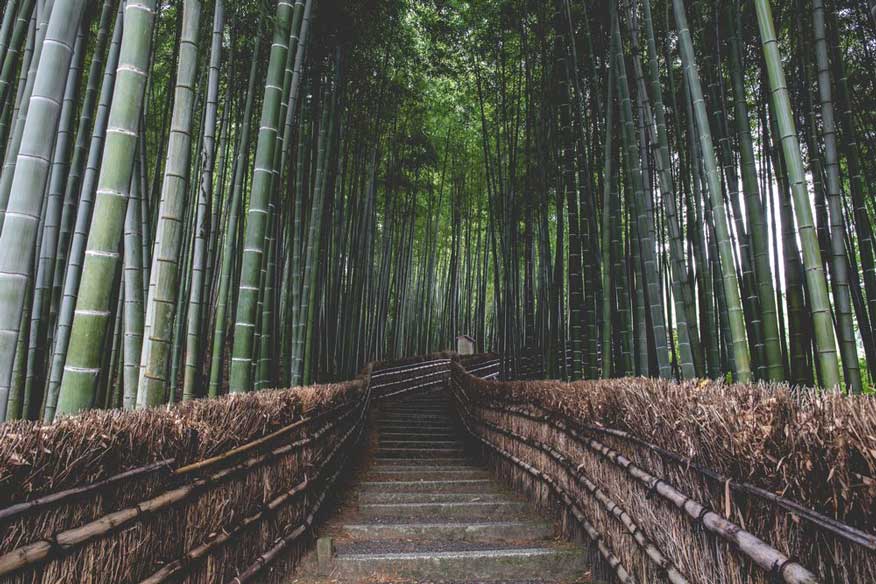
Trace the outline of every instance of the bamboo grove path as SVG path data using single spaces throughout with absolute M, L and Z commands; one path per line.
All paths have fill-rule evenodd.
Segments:
M 110 441 L 109 418 L 121 425 L 140 418 L 185 448 L 157 463 L 150 459 L 121 473 L 18 501 L 0 511 L 4 547 L 0 556 L 0 584 L 73 582 L 162 584 L 172 582 L 322 584 L 330 582 L 407 583 L 523 583 L 641 582 L 763 584 L 863 583 L 876 581 L 876 537 L 867 529 L 842 522 L 787 498 L 721 475 L 616 428 L 596 425 L 579 409 L 557 407 L 537 398 L 538 390 L 554 394 L 564 390 L 551 382 L 496 382 L 504 361 L 494 354 L 465 357 L 445 353 L 369 365 L 351 382 L 193 402 L 188 408 L 89 414 L 50 426 L 36 427 L 45 456 L 64 447 L 49 439 L 57 426 L 68 439 L 76 426 L 100 427 Z M 183 454 L 196 446 L 198 419 L 218 419 L 233 410 L 271 432 L 253 435 L 248 441 L 193 457 Z M 630 380 L 645 394 L 656 397 L 654 380 Z M 65 472 L 79 464 L 63 454 Z M 323 400 L 302 410 L 305 396 Z M 580 389 L 597 393 L 595 384 Z
M 324 538 L 304 568 L 309 574 L 292 580 L 297 583 L 384 581 L 427 582 L 591 582 L 583 548 L 556 541 L 554 526 L 517 495 L 498 483 L 484 465 L 466 452 L 463 430 L 455 416 L 446 388 L 441 388 L 386 404 L 377 415 L 376 428 L 370 450 L 346 501 L 322 531 Z

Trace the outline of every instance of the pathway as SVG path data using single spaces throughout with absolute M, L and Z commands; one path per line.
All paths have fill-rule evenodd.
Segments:
M 485 467 L 466 455 L 446 390 L 441 390 L 386 404 L 377 415 L 377 436 L 347 500 L 319 533 L 332 539 L 334 554 L 326 553 L 328 540 L 322 538 L 323 554 L 312 553 L 291 582 L 299 584 L 326 582 L 441 582 L 568 583 L 591 582 L 583 549 L 556 539 L 554 526 L 539 517 L 532 507 L 496 482 Z

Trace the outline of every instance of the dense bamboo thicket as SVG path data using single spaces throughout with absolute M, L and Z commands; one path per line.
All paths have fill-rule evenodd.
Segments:
M 509 369 L 559 379 L 642 376 L 681 380 L 728 377 L 865 392 L 876 373 L 876 257 L 872 184 L 876 184 L 873 10 L 864 0 L 635 0 L 590 2 L 513 0 L 300 0 L 276 2 L 205 0 L 6 0 L 0 14 L 0 419 L 47 420 L 93 408 L 144 407 L 227 393 L 348 378 L 367 361 L 450 349 L 459 333 L 504 356 Z

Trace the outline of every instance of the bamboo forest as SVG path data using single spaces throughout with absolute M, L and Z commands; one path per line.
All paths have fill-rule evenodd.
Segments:
M 0 582 L 286 582 L 371 581 L 377 573 L 412 582 L 876 582 L 876 157 L 876 0 L 0 0 L 0 492 Z M 526 499 L 557 535 L 509 553 L 452 530 L 493 504 L 477 528 L 506 547 L 521 537 L 488 523 L 523 501 L 467 491 L 490 480 Z M 340 497 L 349 482 L 360 513 L 351 524 Z M 314 552 L 305 541 L 332 512 Z M 431 522 L 402 514 L 428 505 Z M 388 525 L 407 526 L 397 550 Z M 138 524 L 140 547 L 118 526 Z M 531 539 L 542 524 L 533 519 L 520 528 Z M 429 548 L 429 536 L 456 542 Z

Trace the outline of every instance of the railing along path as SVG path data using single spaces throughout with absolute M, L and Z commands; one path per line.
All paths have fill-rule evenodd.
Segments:
M 0 549 L 0 581 L 28 582 L 75 581 L 89 565 L 106 565 L 108 572 L 100 581 L 162 583 L 200 575 L 201 581 L 249 582 L 284 557 L 290 568 L 314 526 L 362 443 L 372 403 L 443 387 L 451 393 L 463 429 L 501 476 L 548 508 L 560 509 L 569 522 L 568 537 L 583 533 L 610 576 L 620 582 L 665 581 L 678 584 L 722 578 L 727 582 L 782 582 L 802 584 L 824 581 L 818 573 L 836 574 L 836 566 L 808 566 L 805 557 L 797 560 L 680 487 L 669 478 L 599 439 L 601 435 L 649 451 L 672 467 L 699 474 L 704 482 L 723 484 L 727 491 L 754 499 L 777 516 L 785 513 L 844 544 L 844 558 L 860 573 L 844 580 L 863 583 L 874 568 L 875 536 L 754 485 L 733 480 L 631 434 L 529 405 L 479 397 L 477 383 L 499 378 L 503 362 L 496 356 L 455 357 L 442 354 L 393 364 L 369 365 L 360 376 L 357 395 L 219 454 L 179 466 L 173 457 L 132 468 L 102 479 L 21 501 L 0 509 L 0 529 L 13 525 L 50 524 L 61 508 L 100 509 L 114 501 L 111 495 L 148 478 L 161 486 L 136 503 L 112 509 L 74 525 L 5 550 Z M 194 531 L 184 552 L 160 546 L 162 523 Z M 124 554 L 134 527 L 150 538 L 150 552 Z M 232 518 L 217 525 L 194 526 L 183 522 L 213 515 Z M 246 500 L 246 493 L 261 492 L 259 501 Z M 233 514 L 215 510 L 216 505 L 234 507 Z M 686 530 L 673 541 L 669 529 Z M 251 480 L 269 481 L 255 491 Z M 660 524 L 660 517 L 671 518 L 671 528 Z M 273 536 L 256 536 L 261 526 Z

